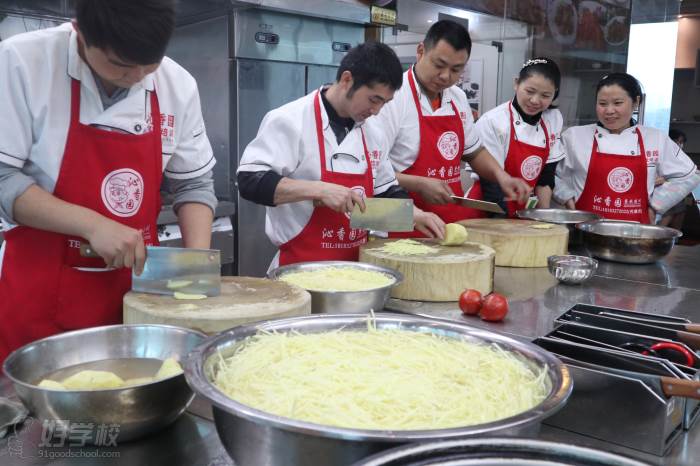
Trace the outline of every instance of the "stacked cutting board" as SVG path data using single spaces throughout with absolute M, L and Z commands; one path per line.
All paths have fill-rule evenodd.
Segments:
M 547 267 L 547 257 L 553 255 L 567 254 L 568 237 L 569 231 L 565 226 L 528 220 L 512 219 L 471 219 L 458 222 L 467 229 L 469 241 L 485 244 L 494 249 L 496 253 L 495 265 L 510 267 Z
M 221 277 L 221 295 L 200 300 L 178 300 L 171 296 L 130 292 L 125 295 L 123 303 L 124 324 L 149 323 L 174 325 L 198 330 L 208 334 L 216 333 L 238 325 L 262 320 L 311 314 L 311 296 L 307 291 L 285 282 L 251 277 Z
M 360 248 L 360 261 L 395 269 L 404 275 L 404 282 L 393 287 L 391 297 L 402 299 L 428 301 L 455 301 L 466 287 L 476 289 L 485 295 L 493 290 L 494 261 L 495 251 L 490 247 L 472 242 L 466 242 L 458 246 L 442 246 L 430 240 L 419 240 L 437 250 L 428 254 L 414 255 L 391 254 L 381 249 L 385 244 L 397 240 L 393 239 L 373 240 Z

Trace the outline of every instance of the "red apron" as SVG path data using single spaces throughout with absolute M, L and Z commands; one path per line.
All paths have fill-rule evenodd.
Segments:
M 462 155 L 464 151 L 464 127 L 455 103 L 451 102 L 454 115 L 428 116 L 423 114 L 413 72 L 409 70 L 408 81 L 411 88 L 414 102 L 418 113 L 420 137 L 418 156 L 413 164 L 405 170 L 403 174 L 425 177 L 438 178 L 449 186 L 456 196 L 464 196 L 461 183 L 460 172 L 461 168 L 460 164 Z M 409 192 L 416 206 L 423 210 L 435 213 L 446 223 L 450 223 L 470 218 L 484 217 L 480 211 L 453 204 L 440 205 L 427 203 L 419 193 Z M 470 191 L 470 198 L 477 199 L 482 199 L 481 186 L 477 180 Z M 425 237 L 420 231 L 415 230 L 410 233 L 391 233 L 390 237 Z
M 507 156 L 506 156 L 504 170 L 513 177 L 522 178 L 529 186 L 534 188 L 550 153 L 549 146 L 549 137 L 547 129 L 541 117 L 540 124 L 544 132 L 545 140 L 545 147 L 540 147 L 519 141 L 516 137 L 513 114 L 512 105 L 509 105 L 510 115 L 510 137 Z M 524 208 L 524 204 L 521 204 L 515 201 L 507 201 L 508 217 L 515 217 L 515 212 L 519 209 Z
M 80 245 L 83 239 L 19 225 L 7 232 L 0 286 L 0 362 L 13 350 L 29 342 L 64 331 L 95 326 L 120 323 L 122 319 L 122 297 L 131 288 L 131 270 L 125 268 L 90 272 L 78 268 L 106 268 L 102 259 L 80 257 Z M 106 217 L 142 231 L 146 244 L 155 244 L 157 240 L 156 219 L 160 209 L 159 191 L 162 177 L 162 155 L 159 105 L 156 93 L 151 93 L 151 121 L 154 129 L 146 134 L 135 135 L 106 131 L 80 123 L 80 81 L 73 80 L 71 86 L 71 120 L 61 166 L 53 195 L 67 202 L 91 209 Z
M 648 206 L 647 171 L 644 143 L 640 131 L 636 127 L 641 156 L 632 156 L 602 153 L 598 151 L 597 130 L 594 138 L 588 171 L 583 191 L 576 203 L 576 208 L 596 213 L 607 219 L 635 221 L 642 223 L 649 223 Z
M 349 214 L 337 212 L 325 206 L 316 206 L 307 224 L 298 235 L 280 246 L 279 264 L 284 265 L 307 261 L 336 260 L 357 261 L 359 257 L 359 247 L 367 241 L 367 230 L 350 229 Z M 329 171 L 326 167 L 326 153 L 322 125 L 320 103 L 320 94 L 318 91 L 314 99 L 314 111 L 317 137 L 320 155 L 321 181 L 341 185 L 360 192 L 367 197 L 373 197 L 373 176 L 372 167 L 363 132 L 361 130 L 364 154 L 367 165 L 367 169 L 364 174 L 351 174 Z

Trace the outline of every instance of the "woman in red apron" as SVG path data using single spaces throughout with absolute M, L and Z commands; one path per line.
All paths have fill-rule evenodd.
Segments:
M 298 235 L 280 246 L 279 264 L 284 265 L 307 261 L 330 260 L 340 260 L 357 261 L 359 257 L 359 247 L 367 241 L 367 231 L 350 229 L 349 215 L 343 212 L 337 212 L 328 207 L 320 205 L 315 207 L 309 220 L 306 225 Z M 372 167 L 362 129 L 363 155 L 367 164 L 367 170 L 362 174 L 354 174 L 340 173 L 329 171 L 326 166 L 326 156 L 320 106 L 321 97 L 318 91 L 314 98 L 314 113 L 319 152 L 319 160 L 321 171 L 321 181 L 341 185 L 363 193 L 366 197 L 371 197 L 374 189 Z M 325 233 L 332 230 L 333 235 L 329 235 Z
M 462 155 L 464 151 L 464 133 L 463 124 L 455 104 L 451 102 L 453 114 L 436 116 L 423 114 L 413 70 L 408 71 L 408 81 L 418 114 L 420 131 L 420 144 L 417 158 L 413 164 L 402 172 L 407 175 L 426 176 L 436 178 L 447 184 L 454 194 L 458 196 L 465 196 L 461 183 L 460 164 Z M 453 204 L 430 204 L 424 200 L 420 194 L 415 192 L 409 192 L 416 206 L 422 210 L 436 213 L 446 224 L 470 218 L 478 218 L 482 216 L 480 211 Z M 480 184 L 477 180 L 469 192 L 469 197 L 475 199 L 481 199 L 481 189 Z M 415 229 L 412 233 L 391 233 L 391 237 L 425 237 Z
M 583 191 L 575 202 L 575 208 L 597 213 L 606 218 L 649 223 L 652 215 L 649 210 L 649 195 L 647 183 L 647 160 L 643 137 L 638 127 L 634 129 L 637 136 L 637 145 L 629 151 L 639 155 L 620 155 L 600 152 L 598 140 L 602 135 L 597 129 L 594 134 L 588 170 Z M 632 114 L 641 102 L 641 88 L 636 78 L 624 73 L 616 73 L 604 77 L 598 84 L 596 94 L 597 103 L 596 112 L 600 124 L 612 134 L 619 134 L 633 125 Z M 606 199 L 615 201 L 606 203 Z
M 559 68 L 551 59 L 541 57 L 529 60 L 522 67 L 514 85 L 515 97 L 511 102 L 505 103 L 483 115 L 477 125 L 482 140 L 491 154 L 498 159 L 503 160 L 504 169 L 511 176 L 522 179 L 535 190 L 538 200 L 538 207 L 545 208 L 549 207 L 554 180 L 555 163 L 548 163 L 551 148 L 555 143 L 557 134 L 561 132 L 561 113 L 551 105 L 558 95 L 561 79 Z M 525 205 L 514 201 L 504 201 L 502 191 L 495 183 L 483 182 L 484 200 L 505 204 L 509 217 L 514 217 L 516 210 L 525 208 Z M 505 146 L 494 136 L 494 127 L 509 135 Z M 503 121 L 504 113 L 507 113 L 508 125 Z
M 84 239 L 19 225 L 7 232 L 0 288 L 0 361 L 4 360 L 9 352 L 26 343 L 63 331 L 121 322 L 123 295 L 131 288 L 131 268 L 109 269 L 102 259 L 82 258 L 79 246 Z M 162 162 L 160 114 L 156 92 L 150 94 L 152 132 L 136 135 L 103 130 L 80 123 L 80 81 L 72 80 L 70 125 L 61 167 L 53 195 L 69 203 L 86 207 L 109 219 L 142 231 L 146 244 L 154 244 L 157 240 L 156 218 L 160 210 L 159 190 L 162 176 Z

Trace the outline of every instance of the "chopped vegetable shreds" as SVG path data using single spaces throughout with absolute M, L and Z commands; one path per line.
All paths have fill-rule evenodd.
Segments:
M 411 239 L 403 239 L 386 243 L 378 250 L 390 254 L 403 256 L 408 255 L 422 255 L 434 253 L 439 251 L 439 249 Z
M 436 429 L 481 424 L 516 415 L 537 405 L 547 396 L 546 367 L 534 372 L 520 357 L 493 344 L 478 344 L 431 334 L 400 330 L 378 330 L 369 323 L 367 331 L 334 331 L 312 334 L 287 333 L 262 333 L 249 338 L 241 344 L 233 355 L 225 358 L 220 354 L 213 383 L 232 399 L 249 406 L 273 414 L 315 423 L 349 428 L 391 430 Z
M 384 287 L 393 284 L 396 279 L 384 273 L 352 267 L 325 267 L 316 270 L 289 272 L 281 275 L 280 279 L 288 283 L 299 286 L 305 289 L 315 291 L 362 291 Z

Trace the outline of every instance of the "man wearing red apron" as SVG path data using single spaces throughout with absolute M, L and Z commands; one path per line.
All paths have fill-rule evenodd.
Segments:
M 418 114 L 420 131 L 419 156 L 409 168 L 403 171 L 403 175 L 411 175 L 435 178 L 446 184 L 455 196 L 464 196 L 462 187 L 460 170 L 461 155 L 464 151 L 464 132 L 459 112 L 452 101 L 451 105 L 454 113 L 450 115 L 431 116 L 423 114 L 413 72 L 409 69 L 408 80 Z M 449 203 L 445 204 L 431 204 L 425 201 L 420 193 L 414 191 L 409 193 L 414 200 L 415 205 L 421 209 L 436 213 L 446 224 L 470 218 L 478 218 L 482 216 L 480 211 Z M 480 183 L 476 181 L 469 192 L 469 197 L 475 199 L 481 199 Z M 408 234 L 396 233 L 390 235 L 397 237 L 420 237 L 425 236 L 417 231 Z
M 156 219 L 160 211 L 160 190 L 165 160 L 177 162 L 166 166 L 193 172 L 171 183 L 198 191 L 210 201 L 191 201 L 174 192 L 176 210 L 186 247 L 209 247 L 215 201 L 213 189 L 195 187 L 192 181 L 210 177 L 214 154 L 204 132 L 194 78 L 163 55 L 175 24 L 174 2 L 167 0 L 143 0 L 136 9 L 130 4 L 108 0 L 77 0 L 75 21 L 0 43 L 0 66 L 19 70 L 0 85 L 0 96 L 6 104 L 0 131 L 7 132 L 8 125 L 17 135 L 17 139 L 0 138 L 0 171 L 5 189 L 0 194 L 0 212 L 13 226 L 6 232 L 0 262 L 0 363 L 15 349 L 32 341 L 64 331 L 122 322 L 122 295 L 131 288 L 132 267 L 139 274 L 145 259 L 145 245 L 158 244 Z M 118 37 L 126 25 L 145 34 L 126 43 Z M 80 246 L 88 242 L 99 255 L 98 259 L 81 257 Z M 9 198 L 13 216 L 8 215 L 8 190 L 25 179 L 31 180 Z M 201 139 L 180 131 L 180 124 L 193 130 L 201 123 Z M 42 172 L 42 176 L 31 177 L 23 172 L 24 163 Z M 12 87 L 23 86 L 23 94 L 12 93 Z M 188 90 L 176 93 L 171 83 Z M 180 103 L 186 101 L 197 102 L 191 106 Z
M 364 43 L 350 50 L 341 62 L 335 82 L 270 112 L 263 119 L 257 136 L 246 148 L 239 164 L 237 178 L 240 196 L 248 200 L 266 206 L 266 234 L 280 250 L 269 267 L 305 261 L 332 260 L 357 260 L 360 245 L 367 241 L 367 232 L 350 228 L 349 216 L 355 204 L 364 209 L 364 199 L 371 196 L 409 198 L 408 193 L 398 185 L 393 167 L 386 156 L 386 149 L 382 133 L 365 129 L 364 121 L 379 111 L 401 85 L 402 73 L 400 62 L 390 47 L 379 43 Z M 444 224 L 437 215 L 423 211 L 416 207 L 413 214 L 416 227 L 427 235 L 440 238 L 444 235 Z
M 453 222 L 468 218 L 483 217 L 483 212 L 459 206 L 450 196 L 463 194 L 461 183 L 461 161 L 467 162 L 473 172 L 481 178 L 498 183 L 507 198 L 525 202 L 531 189 L 523 180 L 510 176 L 483 146 L 475 130 L 472 111 L 464 90 L 456 85 L 461 80 L 471 49 L 471 40 L 467 31 L 461 24 L 442 19 L 431 26 L 423 42 L 418 45 L 416 64 L 404 74 L 404 81 L 409 84 L 397 92 L 395 97 L 375 119 L 368 121 L 368 125 L 376 126 L 389 140 L 391 147 L 389 156 L 397 174 L 398 181 L 411 195 L 420 207 L 437 214 L 446 222 Z M 470 198 L 481 199 L 481 186 L 477 181 L 468 194 Z M 408 236 L 423 236 L 418 230 Z
M 307 261 L 326 260 L 334 260 L 357 261 L 359 256 L 359 246 L 367 242 L 367 231 L 358 229 L 354 234 L 350 227 L 349 216 L 344 212 L 337 212 L 328 207 L 321 205 L 316 205 L 310 219 L 306 225 L 298 235 L 280 246 L 279 264 L 284 265 Z M 316 133 L 320 155 L 319 159 L 321 174 L 321 181 L 346 187 L 353 191 L 361 193 L 363 197 L 371 197 L 374 190 L 372 168 L 364 135 L 362 131 L 363 156 L 367 164 L 367 169 L 364 174 L 336 173 L 328 170 L 326 166 L 326 154 L 321 117 L 320 103 L 321 99 L 319 90 L 314 99 L 314 116 L 316 124 Z M 325 232 L 330 228 L 334 229 L 335 234 L 329 238 Z M 348 233 L 344 235 L 337 235 L 337 231 L 344 231 Z
M 543 119 L 540 117 L 540 124 L 543 130 L 546 143 L 544 147 L 537 146 L 520 141 L 516 137 L 516 133 L 514 123 L 513 110 L 511 105 L 510 110 L 510 137 L 507 155 L 506 156 L 504 169 L 509 175 L 523 179 L 533 190 L 536 185 L 543 168 L 549 157 L 550 148 L 548 131 Z M 524 208 L 524 203 L 518 203 L 514 201 L 507 201 L 508 217 L 515 217 L 515 212 L 519 209 Z
M 640 130 L 635 128 L 641 155 L 633 156 L 602 153 L 598 151 L 598 132 L 594 134 L 593 143 L 589 166 L 583 191 L 575 204 L 576 209 L 586 210 L 600 215 L 605 218 L 619 220 L 636 221 L 642 223 L 649 223 L 647 181 L 647 166 L 644 143 Z

